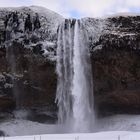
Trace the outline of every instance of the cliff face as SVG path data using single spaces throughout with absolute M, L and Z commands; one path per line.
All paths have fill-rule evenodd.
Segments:
M 140 112 L 140 62 L 140 54 L 139 50 L 140 46 L 140 16 L 129 16 L 125 17 L 119 16 L 115 17 L 109 18 L 105 20 L 105 27 L 98 41 L 94 42 L 91 46 L 91 56 L 93 72 L 94 81 L 95 99 L 95 104 L 97 108 L 99 114 L 104 115 L 114 114 L 119 113 L 130 113 L 130 114 L 134 113 L 139 114 Z
M 57 108 L 54 102 L 55 98 L 57 80 L 57 76 L 55 71 L 56 63 L 57 32 L 58 27 L 64 19 L 59 15 L 43 8 L 32 6 L 34 7 L 24 7 L 13 9 L 1 9 L 0 12 L 0 112 L 10 112 L 16 109 L 25 108 L 34 112 L 39 108 L 47 108 L 47 110 L 56 111 Z M 89 44 L 91 56 L 91 61 L 93 73 L 94 90 L 95 98 L 95 106 L 99 115 L 108 115 L 116 113 L 140 113 L 140 54 L 139 50 L 140 44 L 140 16 L 129 16 L 125 17 L 119 16 L 105 19 L 96 19 L 88 18 L 82 19 L 89 36 Z
M 56 88 L 57 77 L 55 72 L 56 58 L 57 31 L 58 25 L 64 20 L 61 16 L 49 10 L 45 9 L 41 7 L 31 7 L 25 7 L 9 9 L 0 9 L 0 112 L 10 112 L 16 109 L 25 109 L 29 110 L 35 115 L 37 110 L 45 108 L 45 110 L 50 111 L 56 111 L 56 104 L 54 103 Z M 48 116 L 42 116 L 42 115 L 38 117 L 43 117 L 48 119 Z M 30 119 L 36 119 L 31 116 Z

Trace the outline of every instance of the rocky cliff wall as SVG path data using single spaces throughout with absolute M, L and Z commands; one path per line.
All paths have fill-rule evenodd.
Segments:
M 1 9 L 0 12 L 0 112 L 11 112 L 17 108 L 23 108 L 31 110 L 35 110 L 43 107 L 48 109 L 46 110 L 57 111 L 56 104 L 54 103 L 56 90 L 57 76 L 55 71 L 56 61 L 57 33 L 57 29 L 59 25 L 64 19 L 59 15 L 48 10 L 43 9 L 39 7 L 21 7 L 23 8 L 11 9 Z M 140 114 L 140 54 L 139 50 L 140 44 L 140 16 L 117 16 L 112 18 L 100 19 L 86 18 L 82 19 L 84 25 L 89 37 L 89 45 L 91 56 L 91 62 L 93 71 L 93 75 L 95 102 L 95 106 L 98 113 L 100 116 L 124 113 L 135 114 Z
M 140 114 L 140 104 L 140 50 L 139 52 L 140 44 L 140 16 L 125 16 L 127 17 L 119 16 L 114 17 L 105 19 L 105 27 L 102 32 L 101 37 L 100 35 L 99 40 L 91 44 L 91 57 L 92 63 L 94 84 L 95 104 L 97 108 L 99 114 L 103 115 L 116 114 Z
M 39 117 L 44 117 L 40 120 L 42 120 L 49 117 L 35 113 L 39 110 L 44 108 L 44 110 L 53 112 L 54 110 L 56 113 L 56 105 L 54 102 L 55 97 L 56 89 L 57 78 L 55 70 L 56 60 L 57 35 L 57 31 L 58 25 L 64 20 L 61 16 L 49 10 L 45 9 L 41 7 L 37 7 L 31 6 L 33 7 L 10 8 L 6 8 L 0 9 L 0 111 L 4 113 L 11 113 L 15 110 L 24 109 L 28 110 L 35 115 L 35 114 Z M 36 120 L 36 118 L 31 116 L 31 120 L 32 119 Z

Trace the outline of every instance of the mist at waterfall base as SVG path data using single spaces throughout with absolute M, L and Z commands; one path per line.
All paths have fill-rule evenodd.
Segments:
M 56 97 L 56 101 L 58 104 L 58 123 L 62 124 L 64 126 L 64 130 L 67 132 L 90 132 L 92 127 L 94 123 L 93 97 L 93 85 L 92 80 L 90 58 L 88 48 L 88 39 L 85 29 L 84 31 L 84 26 L 80 20 L 70 19 L 68 19 L 59 27 L 58 36 L 57 58 L 57 67 L 58 81 Z

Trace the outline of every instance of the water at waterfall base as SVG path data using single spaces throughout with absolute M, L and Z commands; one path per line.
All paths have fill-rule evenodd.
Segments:
M 81 20 L 70 19 L 66 19 L 64 23 L 59 27 L 58 34 L 57 56 L 57 68 L 56 70 L 58 75 L 57 88 L 56 98 L 56 102 L 58 105 L 58 123 L 63 125 L 64 126 L 64 130 L 68 132 L 90 132 L 94 124 L 94 122 L 93 91 L 92 74 L 91 70 L 90 57 L 88 47 L 89 49 L 88 43 L 88 39 L 85 29 L 84 31 L 84 26 Z
M 4 132 L 7 136 L 15 136 L 32 135 L 51 134 L 62 134 L 67 133 L 60 124 L 47 124 L 29 121 L 30 120 L 23 119 L 19 118 L 21 119 L 12 119 L 4 121 L 0 123 L 0 130 Z M 96 122 L 99 125 L 96 125 L 96 131 L 93 130 L 92 132 L 96 132 L 113 131 L 140 131 L 140 115 L 114 115 L 116 116 L 106 117 L 102 119 L 97 119 Z M 99 134 L 102 135 L 102 134 L 103 133 Z

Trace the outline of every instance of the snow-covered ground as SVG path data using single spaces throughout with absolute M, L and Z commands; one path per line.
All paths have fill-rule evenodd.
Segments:
M 25 135 L 28 137 L 20 137 L 22 138 L 17 137 L 16 139 L 10 137 L 10 140 L 12 139 L 16 140 L 18 139 L 22 140 L 27 139 L 27 140 L 34 139 L 34 137 L 30 135 L 41 135 L 41 140 L 48 139 L 54 140 L 56 139 L 61 140 L 66 139 L 64 140 L 70 139 L 83 140 L 91 140 L 89 139 L 96 140 L 119 140 L 118 138 L 121 137 L 120 140 L 136 140 L 140 140 L 140 119 L 140 115 L 115 115 L 117 116 L 107 117 L 106 118 L 97 120 L 97 124 L 95 124 L 94 129 L 95 130 L 91 131 L 95 133 L 85 134 L 69 134 L 61 135 L 61 134 L 65 132 L 62 126 L 58 125 L 44 124 L 39 123 L 30 121 L 23 119 L 19 119 L 11 120 L 0 123 L 0 130 L 6 133 L 7 136 L 21 136 Z M 36 138 L 36 140 L 39 140 L 39 136 L 35 136 Z M 48 135 L 43 135 L 43 134 L 47 134 Z M 137 136 L 139 139 L 136 139 Z M 5 139 L 9 140 L 8 138 Z M 58 134 L 60 135 L 56 135 L 57 134 Z
M 114 115 L 116 116 L 106 117 L 107 118 L 97 120 L 97 125 L 96 129 L 99 131 L 140 131 L 140 115 Z
M 122 131 L 111 131 L 109 132 L 90 133 L 74 134 L 54 134 L 40 135 L 28 136 L 16 137 L 12 137 L 0 138 L 0 140 L 139 140 L 140 138 L 140 132 L 136 132 Z

